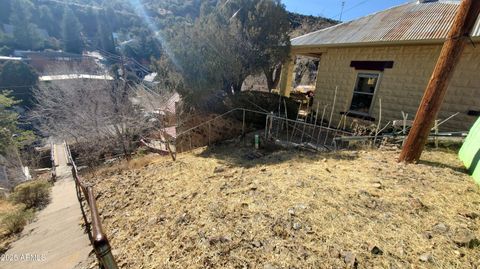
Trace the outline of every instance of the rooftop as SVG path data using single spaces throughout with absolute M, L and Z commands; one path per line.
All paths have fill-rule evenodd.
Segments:
M 453 23 L 460 1 L 454 1 L 440 0 L 431 2 L 422 2 L 418 1 L 401 5 L 370 15 L 348 22 L 314 32 L 292 39 L 292 46 L 302 47 L 313 46 L 350 45 L 356 44 L 359 45 L 371 43 L 401 43 L 428 42 L 437 42 L 445 40 Z M 480 21 L 478 19 L 471 36 L 475 38 L 480 37 Z
M 69 74 L 67 75 L 55 75 L 43 76 L 39 77 L 40 82 L 41 81 L 50 81 L 69 80 L 82 79 L 101 80 L 113 80 L 113 77 L 112 77 L 108 75 L 98 75 L 78 74 Z

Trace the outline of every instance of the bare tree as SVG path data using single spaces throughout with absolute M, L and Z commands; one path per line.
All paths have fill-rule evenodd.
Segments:
M 34 121 L 38 123 L 38 127 L 46 136 L 61 137 L 65 139 L 74 140 L 79 144 L 83 144 L 89 155 L 98 159 L 103 151 L 114 148 L 120 148 L 128 159 L 135 148 L 134 142 L 140 134 L 149 128 L 151 124 L 145 116 L 142 109 L 132 101 L 136 94 L 136 86 L 120 81 L 114 81 L 82 79 L 54 81 L 40 87 L 34 93 L 37 104 L 32 114 Z

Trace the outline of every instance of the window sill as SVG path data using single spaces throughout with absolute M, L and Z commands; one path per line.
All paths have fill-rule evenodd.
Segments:
M 367 114 L 365 114 L 358 112 L 353 111 L 350 111 L 346 112 L 340 112 L 341 115 L 345 115 L 345 113 L 347 117 L 357 118 L 360 119 L 374 122 L 375 120 L 376 119 L 372 117 Z

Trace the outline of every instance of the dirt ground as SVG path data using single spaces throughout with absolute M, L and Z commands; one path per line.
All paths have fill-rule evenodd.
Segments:
M 399 151 L 395 149 L 376 151 L 348 151 L 318 154 L 295 151 L 254 151 L 235 144 L 230 144 L 179 155 L 175 164 L 167 157 L 149 156 L 102 170 L 96 174 L 99 208 L 120 268 L 395 268 L 480 268 L 480 214 L 480 190 L 466 173 L 454 152 L 435 150 L 426 151 L 419 165 L 404 165 L 396 162 Z

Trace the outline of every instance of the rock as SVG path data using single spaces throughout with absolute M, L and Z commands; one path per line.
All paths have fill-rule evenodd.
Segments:
M 467 230 L 463 230 L 459 232 L 458 232 L 453 239 L 453 242 L 458 245 L 456 246 L 463 247 L 474 248 L 480 246 L 480 240 L 478 240 L 472 232 Z
M 221 237 L 214 237 L 210 239 L 209 240 L 209 244 L 212 245 L 227 243 L 231 241 L 232 240 L 228 237 L 224 236 L 219 236 Z
M 254 241 L 251 243 L 253 247 L 258 248 L 262 247 L 263 246 L 262 242 L 258 241 Z
M 346 264 L 348 268 L 357 268 L 358 264 L 356 257 L 356 256 L 353 252 L 349 251 L 342 251 L 341 254 L 341 256 Z
M 151 241 L 148 241 L 144 243 L 143 246 L 147 249 L 151 249 L 155 247 L 155 243 Z
M 465 256 L 465 253 L 461 252 L 457 250 L 455 250 L 454 253 L 461 258 Z
M 335 258 L 341 258 L 341 254 L 340 250 L 336 247 L 329 247 L 329 251 L 330 257 Z
M 220 173 L 225 172 L 225 168 L 221 166 L 217 166 L 217 168 L 216 166 L 213 172 L 216 173 Z
M 432 239 L 433 237 L 432 233 L 429 231 L 425 232 L 424 231 L 423 235 L 425 239 Z
M 301 188 L 307 187 L 306 186 L 305 182 L 304 182 L 300 180 L 298 180 L 296 184 L 296 187 Z
M 289 208 L 288 211 L 289 215 L 294 216 L 295 216 L 296 213 L 294 208 Z
M 474 212 L 466 212 L 459 214 L 463 216 L 474 220 L 480 218 L 480 215 Z
M 299 210 L 303 210 L 302 211 L 307 209 L 308 207 L 308 206 L 302 203 L 297 204 L 295 205 L 295 209 Z
M 292 224 L 293 229 L 298 231 L 299 230 L 303 227 L 302 226 L 300 223 L 296 222 L 297 223 L 293 223 L 293 226 Z
M 383 255 L 383 250 L 376 246 L 373 246 L 370 251 L 373 255 Z
M 431 253 L 425 253 L 423 254 L 419 257 L 419 259 L 420 261 L 425 262 L 431 262 L 433 261 L 433 257 Z
M 265 269 L 276 269 L 276 267 L 270 264 L 266 264 L 262 267 Z
M 437 233 L 441 233 L 441 234 L 445 233 L 449 231 L 449 226 L 444 223 L 437 223 L 437 224 L 433 226 L 433 231 L 435 231 Z
M 383 187 L 383 186 L 380 182 L 376 182 L 372 184 L 372 187 L 379 189 L 382 189 Z
M 158 221 L 157 217 L 151 217 L 148 221 L 148 225 L 153 225 L 158 223 Z

